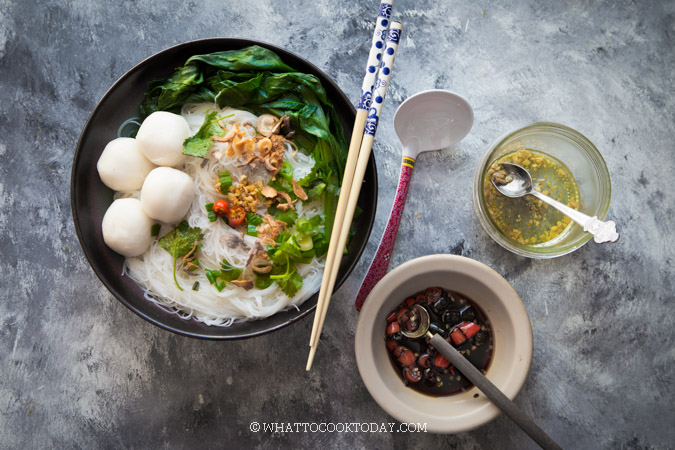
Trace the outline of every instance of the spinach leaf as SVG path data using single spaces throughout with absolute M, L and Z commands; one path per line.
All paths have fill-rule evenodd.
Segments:
M 178 288 L 182 291 L 183 289 L 179 284 L 176 277 L 176 264 L 179 258 L 182 258 L 191 253 L 193 255 L 200 250 L 203 237 L 202 229 L 198 227 L 189 227 L 188 221 L 182 221 L 177 227 L 158 240 L 158 244 L 164 249 L 173 257 L 173 274 L 174 280 Z

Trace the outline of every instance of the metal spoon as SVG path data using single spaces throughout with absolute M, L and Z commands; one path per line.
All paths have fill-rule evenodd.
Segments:
M 394 117 L 394 128 L 403 146 L 403 157 L 399 182 L 391 213 L 380 243 L 356 298 L 355 307 L 359 311 L 368 295 L 377 282 L 385 275 L 394 246 L 416 158 L 419 153 L 447 148 L 462 140 L 472 128 L 474 117 L 473 110 L 467 101 L 459 95 L 445 90 L 429 90 L 415 94 L 403 102 L 398 108 Z
M 433 334 L 429 331 L 430 319 L 428 312 L 423 306 L 416 304 L 411 308 L 412 312 L 416 312 L 419 318 L 419 327 L 413 331 L 401 330 L 402 334 L 407 337 L 413 339 L 425 336 L 429 338 L 432 345 L 457 369 L 480 390 L 485 394 L 488 399 L 511 419 L 541 447 L 545 449 L 560 449 L 557 443 L 540 428 L 502 392 L 479 370 L 441 336 L 437 334 Z
M 619 240 L 619 235 L 616 231 L 616 227 L 613 221 L 602 222 L 595 216 L 591 217 L 587 215 L 553 199 L 538 191 L 534 190 L 532 178 L 529 172 L 524 168 L 518 165 L 510 163 L 501 163 L 500 165 L 506 170 L 508 174 L 504 184 L 498 181 L 493 177 L 491 181 L 499 192 L 508 197 L 515 198 L 527 195 L 532 195 L 555 208 L 582 226 L 584 230 L 592 234 L 596 243 L 613 242 Z

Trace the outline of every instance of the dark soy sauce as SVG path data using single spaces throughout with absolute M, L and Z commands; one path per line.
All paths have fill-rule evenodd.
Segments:
M 401 376 L 404 383 L 418 392 L 432 396 L 449 396 L 466 390 L 473 385 L 457 370 L 430 344 L 428 337 L 412 338 L 405 337 L 401 330 L 414 331 L 419 325 L 417 316 L 411 309 L 413 305 L 418 304 L 426 308 L 430 317 L 430 331 L 435 334 L 439 334 L 454 346 L 477 368 L 485 372 L 490 364 L 494 347 L 493 336 L 489 321 L 478 307 L 466 297 L 456 292 L 433 287 L 409 297 L 387 316 L 385 340 L 392 365 Z

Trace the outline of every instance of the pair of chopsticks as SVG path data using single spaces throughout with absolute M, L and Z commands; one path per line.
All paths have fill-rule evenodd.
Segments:
M 310 370 L 312 365 L 338 273 L 340 264 L 371 152 L 378 121 L 380 116 L 400 38 L 402 24 L 390 21 L 392 0 L 382 0 L 370 51 L 346 163 L 325 266 L 310 341 L 310 350 L 306 370 Z

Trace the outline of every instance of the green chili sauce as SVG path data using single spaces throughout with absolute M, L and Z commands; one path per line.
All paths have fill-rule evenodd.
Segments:
M 572 226 L 571 220 L 553 208 L 531 195 L 518 198 L 509 198 L 498 192 L 491 181 L 493 174 L 501 170 L 499 165 L 503 162 L 510 162 L 521 166 L 528 170 L 532 176 L 534 189 L 543 193 L 577 210 L 580 204 L 579 188 L 571 172 L 562 162 L 547 154 L 531 149 L 520 149 L 506 154 L 494 162 L 487 171 L 483 179 L 483 192 L 488 213 L 493 223 L 503 235 L 520 244 L 531 246 L 539 246 L 556 238 Z

